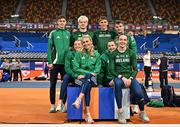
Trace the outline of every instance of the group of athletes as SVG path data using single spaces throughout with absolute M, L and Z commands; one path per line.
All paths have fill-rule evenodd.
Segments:
M 81 91 L 79 95 L 72 105 L 77 109 L 79 108 L 84 97 L 85 103 L 85 110 L 86 108 L 85 121 L 88 123 L 93 123 L 94 121 L 91 116 L 89 109 L 90 101 L 91 88 L 99 86 L 108 87 L 113 87 L 117 104 L 118 110 L 117 109 L 118 119 L 119 123 L 127 123 L 127 122 L 123 115 L 122 104 L 122 88 L 130 88 L 131 93 L 133 93 L 137 101 L 140 110 L 139 117 L 143 122 L 149 122 L 149 118 L 144 110 L 145 101 L 142 89 L 140 85 L 136 79 L 137 69 L 137 61 L 136 59 L 137 49 L 135 40 L 133 36 L 126 33 L 124 29 L 124 23 L 120 21 L 116 21 L 114 26 L 114 30 L 109 30 L 108 25 L 108 21 L 106 17 L 102 16 L 99 20 L 99 29 L 93 32 L 88 29 L 88 18 L 83 15 L 78 18 L 78 30 L 71 32 L 66 29 L 66 18 L 63 16 L 58 17 L 57 22 L 58 28 L 50 32 L 48 42 L 48 65 L 50 72 L 50 98 L 51 106 L 49 112 L 52 113 L 59 111 L 62 112 L 67 112 L 67 86 L 72 85 L 81 87 Z M 55 106 L 56 86 L 58 73 L 60 73 L 62 81 L 61 84 L 59 100 L 57 106 Z

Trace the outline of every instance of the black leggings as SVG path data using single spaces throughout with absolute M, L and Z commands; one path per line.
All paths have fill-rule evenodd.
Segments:
M 17 73 L 18 75 L 19 73 L 18 78 L 20 74 L 20 78 L 22 82 L 22 74 L 21 69 L 17 69 Z
M 149 85 L 148 82 L 150 78 L 151 71 L 151 67 L 145 66 L 144 65 L 145 78 L 145 86 L 147 89 Z
M 55 104 L 56 89 L 57 77 L 59 72 L 61 74 L 61 78 L 62 77 L 66 74 L 65 73 L 64 65 L 60 64 L 55 64 L 54 63 L 53 68 L 54 69 L 50 70 L 50 100 L 51 104 Z M 60 79 L 62 80 L 62 78 Z
M 168 79 L 167 74 L 168 76 L 168 71 L 159 71 L 159 77 L 160 83 L 160 87 L 161 89 L 164 85 L 164 81 L 165 81 L 165 85 L 168 85 Z

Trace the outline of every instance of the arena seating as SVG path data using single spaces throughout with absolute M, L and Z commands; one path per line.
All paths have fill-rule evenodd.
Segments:
M 0 32 L 0 37 L 1 55 L 0 53 L 1 58 L 6 58 L 11 59 L 15 58 L 26 59 L 46 59 L 47 57 L 47 53 L 48 39 L 44 37 L 42 37 L 44 33 L 34 33 L 16 32 Z M 18 38 L 20 42 L 18 47 L 16 44 L 14 36 Z M 28 46 L 28 43 L 32 45 L 30 46 Z
M 147 22 L 145 21 L 152 19 L 152 15 L 151 15 L 150 11 L 145 3 L 145 1 L 143 0 L 135 0 L 137 1 L 131 0 L 120 0 L 122 1 L 116 0 L 110 0 L 111 9 L 112 11 L 112 15 L 113 19 L 127 21 L 125 22 L 136 24 L 142 24 Z
M 92 1 L 86 0 L 81 1 L 79 0 L 68 0 L 67 13 L 67 19 L 69 20 L 71 20 L 69 19 L 74 20 L 75 23 L 77 23 L 77 20 L 78 16 L 85 14 L 89 19 L 89 23 L 91 24 L 95 23 L 99 23 L 98 22 L 99 17 L 103 15 L 103 16 L 106 15 L 105 10 L 104 0 L 90 0 Z
M 158 15 L 162 18 L 168 20 L 168 23 L 174 24 L 178 22 L 177 21 L 179 17 L 179 7 L 176 1 L 178 0 L 152 0 L 153 3 L 156 10 L 157 13 L 158 11 Z
M 135 36 L 135 38 L 137 45 L 138 49 L 138 53 L 141 53 L 148 49 L 152 52 L 154 53 L 167 52 L 172 53 L 176 53 L 180 51 L 179 48 L 179 44 L 180 40 L 179 39 L 179 35 L 175 34 L 150 34 L 145 37 L 141 36 Z M 159 42 L 157 46 L 155 47 L 153 47 L 153 41 L 157 41 Z M 146 42 L 148 42 L 143 46 L 145 47 L 141 46 Z
M 6 19 L 10 18 L 11 14 L 13 14 L 15 11 L 19 0 L 0 0 L 0 22 L 1 22 Z
M 32 51 L 39 52 L 46 52 L 47 50 L 47 45 L 48 39 L 46 37 L 42 37 L 44 33 L 32 33 L 16 32 L 0 32 L 0 44 L 2 49 L 0 50 L 18 50 L 29 51 L 27 50 L 34 52 Z M 17 42 L 15 41 L 19 41 L 18 44 L 19 43 L 18 45 L 16 44 Z M 30 43 L 31 47 L 32 48 L 28 47 Z
M 1 51 L 0 54 L 0 56 L 3 60 L 4 58 L 11 59 L 15 58 L 22 59 L 26 59 L 27 61 L 27 59 L 31 60 L 40 59 L 46 59 L 47 57 L 47 53 L 41 52 L 36 52 L 32 51 L 34 52 L 28 51 L 24 51 L 20 50 L 22 51 L 6 51 L 6 53 L 5 53 Z
M 6 55 L 8 55 L 9 51 L 14 54 L 21 52 L 34 53 L 42 53 L 46 54 L 47 50 L 47 38 L 42 37 L 44 33 L 18 32 L 4 32 L 8 29 L 4 29 L 0 33 L 0 47 L 1 53 L 4 59 Z M 25 19 L 25 22 L 30 23 L 48 23 L 53 22 L 55 18 L 61 14 L 63 0 L 55 0 L 51 1 L 45 0 L 42 1 L 38 0 L 24 0 L 24 1 L 20 9 L 20 18 Z M 151 34 L 145 38 L 141 36 L 137 36 L 135 37 L 137 44 L 138 50 L 138 54 L 137 56 L 138 60 L 142 60 L 142 56 L 147 48 L 153 53 L 153 59 L 157 59 L 158 55 L 157 54 L 164 51 L 168 53 L 170 58 L 175 59 L 180 57 L 173 55 L 178 54 L 180 50 L 180 40 L 178 34 L 174 35 L 170 34 Z M 142 0 L 120 0 L 109 0 L 113 19 L 120 19 L 125 21 L 128 23 L 132 23 L 137 26 L 140 26 L 148 21 L 152 19 L 152 15 L 146 2 Z M 82 1 L 76 0 L 68 0 L 67 7 L 66 15 L 68 20 L 74 20 L 76 25 L 78 16 L 84 14 L 88 16 L 90 20 L 89 23 L 92 24 L 91 27 L 92 29 L 96 29 L 99 27 L 95 24 L 92 23 L 98 23 L 98 18 L 103 15 L 106 15 L 106 10 L 104 0 L 92 0 L 90 1 L 86 0 Z M 177 0 L 150 0 L 153 4 L 158 15 L 163 18 L 167 18 L 169 25 L 175 24 L 179 21 L 179 17 Z M 10 17 L 10 15 L 14 13 L 20 0 L 0 0 L 0 22 Z M 18 43 L 14 42 L 16 36 L 22 43 Z M 29 57 L 33 58 L 36 57 L 30 54 Z M 20 53 L 18 56 L 24 58 Z M 45 59 L 45 55 L 41 57 Z M 0 24 L 0 27 L 5 24 Z M 34 32 L 37 30 L 31 30 Z M 11 56 L 7 56 L 8 58 Z M 41 56 L 37 56 L 38 58 Z M 157 45 L 154 47 L 152 46 Z M 13 25 L 9 24 L 7 25 Z M 177 27 L 178 30 L 178 24 Z
M 36 1 L 32 0 L 25 0 L 24 3 L 25 1 L 24 5 L 21 10 L 22 13 L 20 14 L 25 21 L 31 23 L 46 23 L 53 22 L 57 17 L 58 16 L 61 14 L 62 0 L 55 0 L 51 1 L 47 0 L 41 0 L 43 1 L 39 0 Z
M 20 18 L 25 20 L 25 22 L 32 23 L 47 23 L 54 22 L 54 19 L 61 14 L 63 0 L 56 0 L 50 1 L 46 0 L 40 1 L 28 0 L 24 0 L 24 1 L 21 8 L 20 9 Z M 135 0 L 137 1 L 131 0 L 120 0 L 122 1 L 116 0 L 109 0 L 113 19 L 120 19 L 126 21 L 127 23 L 140 24 L 144 24 L 153 19 L 153 15 L 152 15 L 148 5 L 147 1 L 141 0 Z M 96 23 L 98 22 L 98 18 L 103 15 L 106 15 L 106 10 L 104 0 L 92 0 L 90 1 L 86 0 L 82 1 L 76 0 L 68 0 L 67 9 L 66 15 L 68 20 L 75 21 L 74 23 L 76 23 L 77 19 L 78 16 L 84 14 L 88 16 L 90 20 L 90 24 Z M 150 0 L 153 5 L 158 16 L 160 16 L 163 20 L 167 20 L 169 24 L 176 24 L 180 21 L 179 16 L 178 10 L 179 6 L 178 5 L 177 0 Z M 16 9 L 19 2 L 19 0 L 1 0 L 0 3 L 1 10 L 0 13 L 0 22 L 4 22 L 2 20 L 9 19 L 12 14 L 14 14 Z
M 2 51 L 10 51 L 13 53 L 8 55 L 4 55 L 3 56 L 4 59 L 7 56 L 9 58 L 14 58 L 9 55 L 16 56 L 18 56 L 18 58 L 24 58 L 24 59 L 29 57 L 30 58 L 35 59 L 36 55 L 33 55 L 33 52 L 38 54 L 37 57 L 38 58 L 46 58 L 47 46 L 48 39 L 46 37 L 42 37 L 44 33 L 35 33 L 17 32 L 0 32 L 0 46 Z M 138 60 L 142 60 L 142 56 L 144 55 L 145 50 L 149 49 L 154 55 L 152 55 L 153 60 L 158 58 L 158 53 L 165 52 L 167 52 L 169 55 L 170 56 L 179 52 L 180 50 L 180 46 L 179 42 L 180 42 L 179 36 L 178 34 L 172 35 L 174 34 L 149 34 L 151 35 L 147 35 L 147 37 L 139 36 L 135 36 L 136 44 L 137 42 L 138 53 L 137 58 Z M 18 47 L 15 42 L 14 36 L 16 36 L 21 42 L 20 41 L 20 46 Z M 157 46 L 155 47 L 153 47 L 153 41 L 155 40 L 159 42 Z M 17 54 L 20 52 L 28 52 L 26 53 L 30 55 L 24 55 L 24 56 L 20 53 L 21 54 Z M 143 48 L 143 45 L 146 41 L 147 42 L 144 46 Z M 175 59 L 178 58 L 180 57 L 176 56 Z M 170 59 L 174 59 L 173 57 L 170 57 Z

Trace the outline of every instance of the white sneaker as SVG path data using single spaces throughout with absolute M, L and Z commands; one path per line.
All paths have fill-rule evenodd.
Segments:
M 141 120 L 141 121 L 145 122 L 149 122 L 150 120 L 145 111 L 141 111 L 139 115 L 139 117 Z
M 118 118 L 118 122 L 122 124 L 126 124 L 127 122 L 123 115 L 123 112 L 117 112 Z
M 139 106 L 138 105 L 134 105 L 133 108 L 133 112 L 137 114 L 139 111 Z
M 57 110 L 53 107 L 52 106 L 49 110 L 49 113 L 55 113 L 56 111 Z
M 72 105 L 77 109 L 79 109 L 81 102 L 81 101 L 78 97 Z
M 67 111 L 67 107 L 65 106 L 64 105 L 61 111 L 62 113 L 66 113 Z
M 94 121 L 91 116 L 90 113 L 87 113 L 87 115 L 85 119 L 86 122 L 90 124 L 93 124 L 94 122 Z
M 56 111 L 57 111 L 61 112 L 63 107 L 63 104 L 58 104 L 57 108 L 56 106 Z

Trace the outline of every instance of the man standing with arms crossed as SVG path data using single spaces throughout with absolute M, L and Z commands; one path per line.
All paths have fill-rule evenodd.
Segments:
M 56 86 L 58 73 L 62 74 L 61 75 L 61 77 L 63 77 L 65 73 L 64 64 L 65 53 L 69 50 L 70 40 L 70 33 L 69 31 L 65 29 L 66 23 L 66 18 L 63 16 L 61 16 L 57 18 L 57 22 L 58 28 L 50 32 L 49 38 L 48 41 L 48 65 L 50 72 L 50 97 L 51 107 L 49 111 L 50 113 L 54 113 L 56 112 L 55 108 L 55 104 Z

